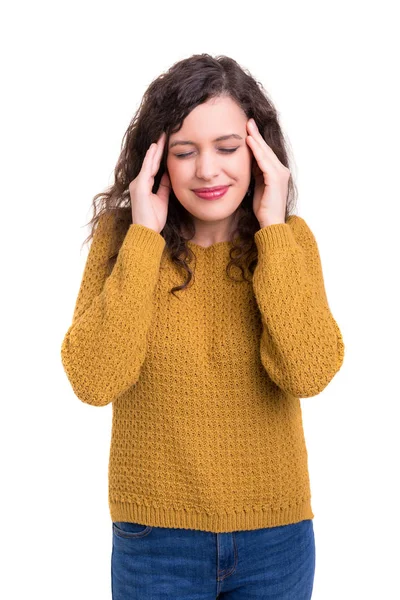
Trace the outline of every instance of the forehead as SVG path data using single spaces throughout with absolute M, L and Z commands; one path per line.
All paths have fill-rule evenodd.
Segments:
M 220 136 L 234 132 L 240 134 L 244 132 L 247 119 L 246 115 L 239 105 L 230 98 L 222 97 L 211 99 L 195 107 L 185 118 L 179 131 L 172 133 L 169 140 L 181 139 L 185 135 L 195 136 L 201 140 L 215 139 Z

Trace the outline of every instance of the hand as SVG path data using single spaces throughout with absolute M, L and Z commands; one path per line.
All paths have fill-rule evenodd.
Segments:
M 133 223 L 141 224 L 160 233 L 164 227 L 167 219 L 169 195 L 171 186 L 169 177 L 166 171 L 161 178 L 159 187 L 156 194 L 151 192 L 154 182 L 154 177 L 158 172 L 167 134 L 163 132 L 156 143 L 152 143 L 148 149 L 144 158 L 141 169 L 137 177 L 129 183 L 129 189 L 131 201 L 132 219 Z
M 253 119 L 247 120 L 247 128 L 249 132 L 246 141 L 252 151 L 255 158 L 255 163 L 252 172 L 255 179 L 255 186 L 253 200 L 253 210 L 260 224 L 260 228 L 276 223 L 285 223 L 285 219 L 288 187 L 288 183 L 290 176 L 290 170 L 281 163 L 274 152 L 262 137 Z

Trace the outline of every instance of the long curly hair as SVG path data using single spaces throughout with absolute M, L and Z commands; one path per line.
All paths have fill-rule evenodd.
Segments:
M 248 118 L 254 119 L 262 136 L 282 163 L 290 170 L 285 220 L 293 213 L 297 198 L 297 192 L 289 162 L 289 147 L 279 123 L 278 113 L 262 84 L 232 58 L 222 55 L 216 57 L 203 53 L 186 58 L 172 65 L 167 71 L 151 82 L 122 139 L 120 155 L 114 170 L 114 183 L 105 191 L 95 195 L 92 202 L 93 216 L 87 225 L 91 226 L 90 234 L 82 244 L 89 242 L 93 236 L 101 215 L 112 213 L 112 233 L 116 242 L 111 247 L 107 268 L 110 275 L 117 258 L 120 246 L 132 221 L 129 184 L 140 172 L 145 155 L 152 142 L 156 142 L 164 130 L 167 136 L 159 170 L 155 176 L 152 192 L 156 194 L 162 176 L 166 168 L 169 136 L 180 129 L 186 116 L 197 106 L 212 98 L 223 96 L 231 97 L 241 107 Z M 171 288 L 170 293 L 185 289 L 192 280 L 193 274 L 190 264 L 196 258 L 187 243 L 195 234 L 195 226 L 191 215 L 181 204 L 171 188 L 168 206 L 167 221 L 161 233 L 166 242 L 164 250 L 175 265 L 187 273 L 187 278 L 182 285 Z M 255 181 L 252 174 L 249 187 L 240 205 L 240 217 L 231 236 L 230 260 L 226 267 L 227 275 L 232 279 L 230 272 L 235 265 L 240 271 L 242 279 L 247 279 L 246 269 L 251 277 L 257 262 L 257 249 L 253 235 L 261 228 L 252 208 Z M 184 231 L 189 232 L 191 238 L 184 238 Z

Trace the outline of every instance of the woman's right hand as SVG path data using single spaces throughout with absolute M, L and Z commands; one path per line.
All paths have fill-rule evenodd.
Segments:
M 148 149 L 144 158 L 141 169 L 138 175 L 129 185 L 129 189 L 131 201 L 132 219 L 133 223 L 140 224 L 152 229 L 159 233 L 164 227 L 166 223 L 168 211 L 168 204 L 171 184 L 168 173 L 164 172 L 158 189 L 156 195 L 151 191 L 154 184 L 154 178 L 158 171 L 166 139 L 166 134 L 164 131 L 159 138 L 157 143 L 152 143 Z

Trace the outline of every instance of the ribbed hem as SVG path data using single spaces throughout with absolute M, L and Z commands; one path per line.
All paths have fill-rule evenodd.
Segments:
M 310 498 L 302 502 L 283 509 L 267 508 L 259 510 L 250 507 L 245 509 L 230 513 L 213 514 L 186 509 L 179 509 L 148 506 L 132 503 L 116 501 L 109 501 L 109 508 L 112 521 L 133 522 L 158 527 L 193 529 L 217 533 L 250 530 L 284 525 L 299 522 L 306 519 L 313 519 L 314 515 L 312 511 Z
M 288 223 L 276 223 L 262 228 L 255 233 L 254 239 L 258 249 L 263 251 L 297 245 L 297 243 L 292 230 Z

